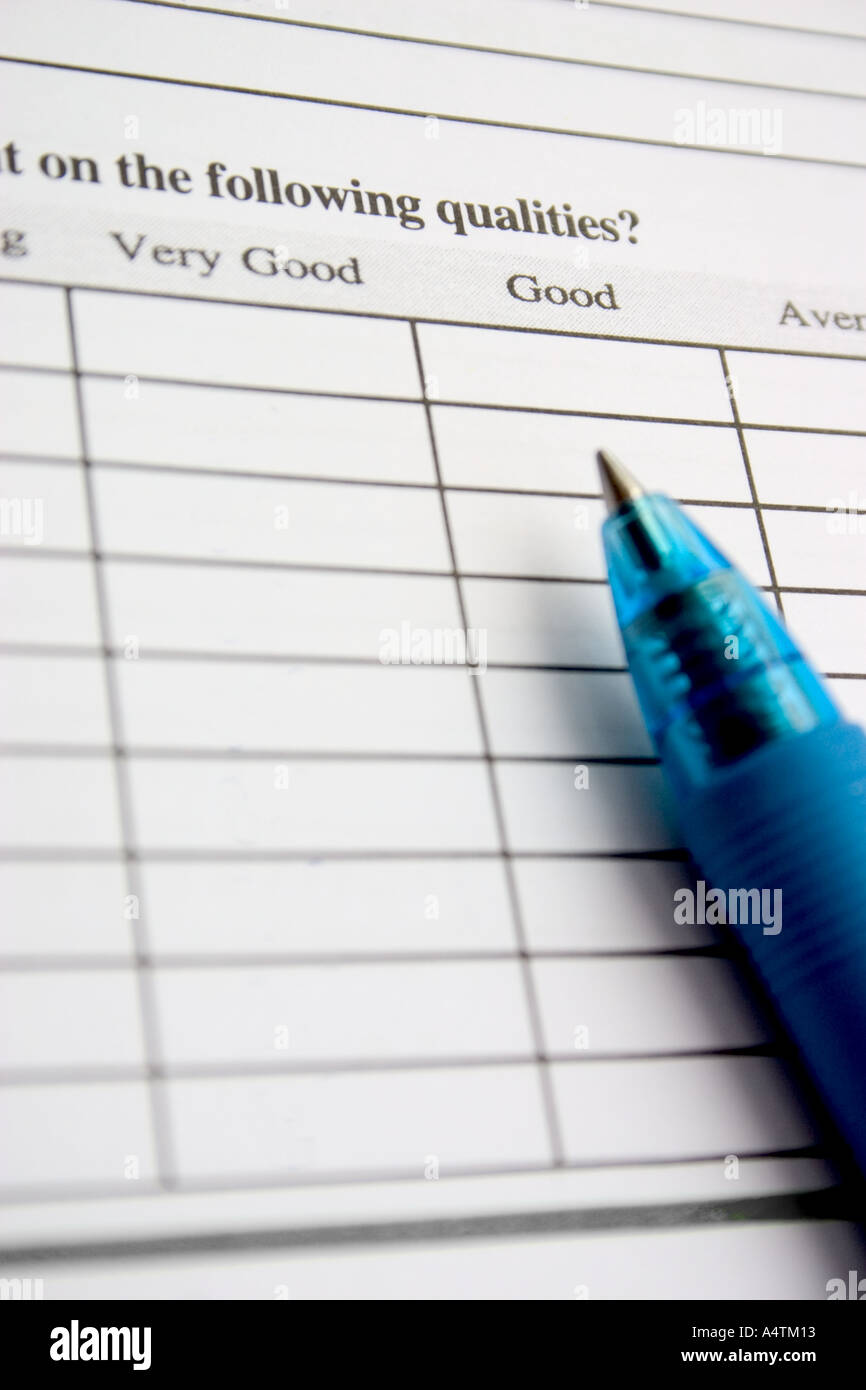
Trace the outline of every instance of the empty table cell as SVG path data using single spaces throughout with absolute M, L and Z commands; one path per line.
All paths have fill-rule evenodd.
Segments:
M 0 807 L 0 846 L 7 848 L 55 847 L 60 848 L 117 848 L 119 836 L 114 767 L 109 757 L 71 757 L 53 758 L 28 756 L 0 758 Z
M 787 593 L 784 597 L 786 619 L 793 637 L 820 671 L 831 673 L 866 673 L 866 645 L 860 640 L 852 641 L 852 634 L 862 634 L 866 629 L 866 596 Z
M 38 1070 L 60 1075 L 65 1069 L 88 1066 L 106 1069 L 144 1065 L 144 1049 L 134 972 L 120 969 L 89 972 L 20 971 L 0 977 L 0 1072 Z
M 321 1063 L 355 1066 L 367 1062 L 530 1058 L 533 1052 L 522 979 L 517 962 L 428 963 L 174 969 L 157 972 L 156 989 L 163 1059 L 168 1067 L 202 1063 L 244 1065 L 266 1069 Z
M 744 424 L 790 425 L 813 428 L 864 430 L 866 426 L 866 362 L 862 361 L 768 353 L 730 352 L 727 358 L 740 417 Z
M 478 1168 L 505 1169 L 549 1162 L 549 1150 L 536 1069 L 530 1065 L 494 1066 L 279 1078 L 173 1081 L 166 1086 L 181 1182 L 194 1179 L 327 1173 L 352 1175 L 427 1174 Z
M 344 315 L 79 291 L 74 294 L 74 311 L 82 370 L 215 384 L 230 384 L 365 395 L 419 397 L 419 380 L 408 324 Z
M 765 1057 L 702 1058 L 556 1063 L 551 1070 L 567 1157 L 574 1162 L 637 1161 L 744 1155 L 801 1148 L 816 1142 L 816 1136 L 780 1063 Z
M 485 632 L 489 664 L 512 663 L 524 665 L 579 665 L 624 667 L 625 659 L 609 588 L 599 585 L 534 582 L 500 579 L 465 579 L 462 585 L 470 625 Z
M 406 761 L 401 762 L 256 760 L 252 762 L 215 759 L 185 762 L 133 758 L 130 763 L 140 839 L 142 846 L 234 851 L 293 850 L 417 851 L 430 850 L 493 850 L 498 844 L 486 771 L 482 763 Z
M 102 543 L 108 551 L 289 563 L 443 570 L 450 566 L 439 500 L 435 490 L 238 479 L 231 477 L 173 475 L 99 469 L 95 478 Z
M 426 420 L 422 405 L 323 397 L 142 382 L 133 395 L 123 381 L 88 378 L 84 384 L 91 456 L 98 460 L 176 465 L 211 470 L 433 483 L 435 479 Z
M 123 561 L 106 563 L 107 589 L 113 640 L 118 645 L 134 633 L 144 659 L 150 649 L 305 656 L 380 658 L 384 643 L 408 621 L 411 631 L 455 631 L 461 624 L 454 582 L 450 576 L 428 576 L 299 572 L 286 569 L 225 568 Z
M 481 685 L 493 752 L 499 756 L 653 756 L 653 748 L 645 729 L 629 675 L 625 674 L 541 672 L 490 670 L 484 675 Z
M 71 376 L 53 375 L 15 370 L 2 370 L 0 374 L 0 451 L 10 454 L 67 458 L 78 458 L 81 446 L 73 380 Z
M 0 740 L 12 744 L 110 745 L 111 738 L 106 693 L 105 669 L 100 657 L 17 656 L 5 658 L 3 681 L 0 689 Z
M 131 953 L 131 930 L 133 905 L 127 896 L 128 890 L 123 866 L 118 863 L 0 863 L 0 897 L 5 905 L 0 927 L 0 954 L 32 958 L 97 956 L 129 961 Z
M 510 576 L 531 575 L 602 580 L 605 576 L 600 530 L 606 512 L 601 501 L 577 501 L 561 498 L 466 492 L 451 492 L 448 496 L 448 508 L 459 568 L 464 572 Z
M 533 968 L 547 1053 L 579 1060 L 599 1055 L 649 1056 L 655 1053 L 692 1053 L 753 1046 L 767 1041 L 767 1029 L 745 995 L 741 984 L 728 962 L 715 959 L 686 956 L 651 960 L 535 961 Z
M 7 642 L 60 643 L 77 646 L 93 646 L 100 642 L 100 626 L 92 563 L 89 558 L 52 559 L 35 552 L 21 557 L 0 552 L 0 637 Z
M 672 807 L 660 767 L 610 766 L 563 763 L 499 763 L 496 773 L 503 804 L 508 842 L 514 852 L 607 852 L 648 851 L 673 848 L 679 844 Z
M 512 918 L 502 864 L 490 860 L 439 859 L 181 864 L 145 862 L 143 866 L 142 910 L 150 946 L 158 960 L 181 956 L 367 956 L 440 952 L 459 953 L 511 950 L 514 946 Z
M 866 514 L 851 513 L 843 508 L 834 512 L 772 511 L 765 513 L 765 525 L 778 579 L 782 586 L 811 588 L 866 589 Z
M 556 335 L 421 324 L 419 334 L 428 392 L 432 399 L 592 412 L 600 414 L 729 422 L 732 414 L 718 355 L 714 350 L 638 344 L 618 341 L 579 339 Z
M 247 750 L 449 753 L 482 753 L 482 749 L 470 673 L 454 667 L 299 665 L 210 662 L 120 660 L 116 663 L 126 735 L 132 747 L 175 747 Z
M 680 862 L 620 860 L 517 859 L 514 867 L 526 935 L 532 952 L 608 953 L 689 950 L 712 942 L 711 928 L 675 922 L 676 892 L 691 881 L 686 867 Z
M 65 292 L 60 288 L 8 283 L 0 284 L 0 362 L 22 366 L 68 368 L 72 366 Z
M 759 500 L 763 503 L 856 509 L 866 509 L 866 470 L 864 466 L 864 440 L 858 437 L 791 431 L 751 430 L 746 433 L 750 461 Z
M 50 1186 L 61 1190 L 82 1186 L 112 1187 L 126 1196 L 135 1196 L 137 1184 L 153 1179 L 155 1165 L 147 1086 L 140 1082 L 116 1082 L 103 1084 L 7 1087 L 0 1089 L 0 1114 L 4 1135 L 0 1165 L 0 1188 L 25 1193 Z
M 434 406 L 433 414 L 440 464 L 446 485 L 595 494 L 601 493 L 595 454 L 601 445 L 619 456 L 648 489 L 663 491 L 680 498 L 749 501 L 749 489 L 735 429 L 731 428 L 676 425 L 468 407 Z

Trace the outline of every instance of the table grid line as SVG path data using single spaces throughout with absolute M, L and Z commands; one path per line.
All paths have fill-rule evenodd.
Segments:
M 449 579 L 448 569 L 429 569 L 374 565 L 349 565 L 240 558 L 104 550 L 96 552 L 99 561 L 117 564 L 166 565 L 189 568 L 231 569 L 348 575 L 369 575 L 413 578 Z M 541 584 L 607 586 L 607 580 L 601 576 L 522 573 L 463 569 L 461 579 Z M 82 549 L 22 546 L 0 548 L 0 561 L 5 559 L 82 561 L 88 558 L 88 552 Z M 835 595 L 863 597 L 866 589 L 757 583 L 753 587 L 762 592 L 798 593 L 831 596 Z
M 103 646 L 108 642 L 110 631 L 109 604 L 99 551 L 98 508 L 90 470 L 86 412 L 79 367 L 79 356 L 72 290 L 67 286 L 65 296 L 71 372 L 73 378 L 92 567 L 99 627 Z M 111 754 L 127 893 L 132 902 L 142 902 L 137 863 L 128 851 L 135 840 L 133 829 L 132 793 L 122 752 L 122 704 L 113 662 L 103 659 L 103 673 L 109 726 L 114 746 Z M 150 1072 L 161 1054 L 158 1039 L 158 1013 L 150 973 L 140 968 L 139 962 L 147 950 L 146 929 L 141 915 L 134 915 L 130 921 L 137 1000 L 140 1015 L 146 1070 Z M 167 1109 L 157 1088 L 149 1081 L 148 1094 L 150 1121 L 158 1183 L 167 1187 L 168 1156 L 170 1152 L 169 1121 Z
M 177 746 L 159 747 L 138 747 L 120 744 L 91 745 L 61 744 L 0 744 L 0 756 L 25 759 L 49 757 L 83 759 L 121 758 L 162 762 L 266 762 L 409 763 L 478 764 L 486 767 L 489 758 L 484 751 L 477 753 L 394 751 L 333 751 L 325 749 L 296 750 L 291 748 L 239 750 L 230 747 L 202 748 Z M 491 754 L 496 762 L 507 764 L 535 764 L 567 766 L 576 761 L 589 766 L 610 767 L 654 767 L 660 765 L 658 757 L 647 755 L 599 755 L 578 752 L 565 754 Z
M 736 398 L 735 383 L 729 369 L 725 349 L 720 346 L 719 357 L 738 439 L 748 486 L 770 580 L 770 588 L 780 615 L 784 619 L 784 608 L 768 536 L 756 487 Z
M 125 855 L 140 863 L 201 863 L 220 862 L 243 863 L 306 862 L 311 858 L 331 862 L 390 862 L 417 861 L 434 862 L 442 860 L 501 862 L 501 850 L 467 850 L 459 847 L 403 850 L 383 849 L 357 850 L 335 849 L 313 845 L 305 849 L 265 850 L 238 850 L 215 847 L 178 850 L 173 848 L 156 846 L 145 851 L 135 849 L 124 851 L 114 847 L 73 847 L 56 845 L 33 847 L 0 847 L 0 862 L 66 862 L 79 859 L 83 862 L 122 862 Z M 639 850 L 511 850 L 511 858 L 515 860 L 613 861 L 628 860 L 659 862 L 682 862 L 688 858 L 684 849 L 659 848 Z
M 519 961 L 529 1026 L 535 1052 L 541 1100 L 544 1113 L 553 1166 L 559 1166 L 563 1158 L 563 1141 L 556 1102 L 547 1066 L 540 1003 L 531 971 L 521 907 L 509 851 L 504 811 L 497 782 L 487 718 L 477 681 L 470 676 L 470 684 L 482 746 L 488 786 L 506 882 L 517 956 Z M 426 423 L 459 614 L 464 632 L 468 633 L 470 627 L 441 470 L 437 440 L 430 404 L 427 400 L 426 374 L 416 324 L 410 320 L 412 345 L 424 402 Z
M 167 955 L 155 950 L 140 962 L 142 968 L 154 970 L 219 969 L 226 965 L 242 968 L 296 966 L 401 964 L 514 962 L 515 954 L 512 949 L 492 948 L 470 950 L 448 949 L 407 952 L 376 950 L 363 954 L 358 952 L 263 952 L 259 954 L 236 952 L 217 954 L 187 952 Z M 680 946 L 621 950 L 549 949 L 532 946 L 527 953 L 532 960 L 623 960 L 691 956 L 728 958 L 720 945 Z M 114 970 L 129 967 L 128 955 L 32 956 L 0 953 L 0 964 L 5 969 L 18 972 L 47 972 L 63 969 L 82 971 L 86 969 Z
M 280 303 L 249 298 L 241 299 L 131 286 L 72 284 L 65 280 L 20 276 L 0 275 L 0 284 L 21 285 L 69 290 L 75 293 L 161 299 L 172 301 L 263 309 L 287 313 L 307 313 L 398 322 L 476 330 L 584 340 L 635 344 L 645 346 L 680 347 L 716 353 L 722 345 L 725 350 L 773 356 L 811 357 L 820 360 L 866 361 L 866 354 L 759 346 L 730 343 L 721 344 L 695 340 L 593 333 L 572 329 L 558 329 L 543 325 L 486 322 L 464 319 L 449 319 L 378 311 L 370 309 L 360 310 L 344 307 Z M 533 407 L 499 405 L 494 408 L 532 411 Z M 412 397 L 408 403 L 423 403 L 421 399 Z M 538 408 L 544 413 L 558 413 L 545 408 Z M 175 379 L 166 379 L 166 384 L 175 384 Z M 431 401 L 433 406 L 447 402 Z M 460 405 L 465 403 L 456 401 L 448 404 Z M 700 423 L 684 419 L 683 423 Z M 266 390 L 281 388 L 255 388 Z
M 381 665 L 378 657 L 349 654 L 304 653 L 288 650 L 284 652 L 224 651 L 216 649 L 153 648 L 147 648 L 147 659 L 169 663 L 205 663 L 283 665 L 288 663 L 319 666 L 372 667 L 378 669 Z M 48 658 L 95 659 L 102 657 L 119 660 L 124 658 L 123 649 L 116 647 L 106 647 L 83 644 L 79 646 L 58 643 L 0 642 L 0 655 L 15 658 Z M 557 674 L 600 674 L 617 675 L 628 673 L 625 665 L 605 665 L 504 661 L 487 660 L 486 670 Z M 825 679 L 844 680 L 866 680 L 866 672 L 821 671 Z M 458 671 L 465 668 L 410 665 L 401 669 L 412 670 L 441 670 Z M 781 592 L 803 592 L 782 587 Z
M 432 410 L 477 410 L 494 413 L 549 416 L 556 418 L 593 419 L 726 430 L 736 430 L 738 424 L 730 419 L 653 415 L 489 401 L 477 401 L 435 397 L 426 402 Z M 422 408 L 426 403 L 421 397 L 339 391 L 127 373 L 145 385 L 327 401 L 332 400 L 370 404 L 396 404 Z M 811 434 L 857 438 L 866 437 L 866 430 L 824 426 L 781 424 L 747 420 L 740 422 L 743 430 Z M 742 347 L 723 348 L 707 344 L 693 345 L 661 340 L 559 333 L 568 339 L 591 340 L 645 346 L 670 346 L 713 351 L 747 351 Z M 0 362 L 0 373 L 68 377 L 68 368 Z M 836 354 L 812 354 L 778 349 L 772 351 L 775 356 L 801 356 L 819 360 L 863 362 L 866 358 Z M 81 379 L 120 383 L 126 379 L 123 373 L 90 369 L 81 371 Z M 93 466 L 144 466 L 182 469 L 185 465 L 153 464 L 107 459 L 92 459 Z M 316 307 L 302 312 L 378 319 L 379 315 Z M 68 456 L 34 455 L 0 455 L 51 462 L 67 462 Z M 541 335 L 547 330 L 501 326 L 503 332 L 529 332 Z M 402 483 L 378 479 L 382 485 L 434 487 L 433 483 Z M 231 470 L 193 467 L 193 471 L 231 476 Z M 388 322 L 410 323 L 408 317 L 388 316 Z M 165 294 L 153 297 L 186 301 L 186 297 Z M 416 323 L 440 326 L 440 321 L 415 319 Z M 475 329 L 480 326 L 455 323 L 444 326 Z M 237 307 L 289 307 L 256 305 L 239 301 Z M 265 473 L 261 476 L 278 479 L 280 473 Z M 310 475 L 316 482 L 329 480 L 319 475 Z M 468 490 L 491 490 L 473 484 Z M 220 303 L 224 301 L 193 300 L 198 303 Z M 368 481 L 339 478 L 335 481 Z M 75 287 L 75 293 L 89 292 Z
M 96 459 L 91 462 L 92 470 L 126 471 L 157 475 L 235 479 L 278 483 L 282 482 L 370 488 L 392 488 L 431 492 L 438 490 L 435 482 L 382 478 L 363 478 L 330 474 L 310 474 L 233 469 L 184 464 L 136 460 Z M 601 492 L 498 485 L 443 483 L 445 492 L 452 493 L 558 498 L 564 500 L 602 500 Z M 6 453 L 0 450 L 0 463 L 22 464 L 28 467 L 76 467 L 79 461 L 68 456 L 40 454 Z M 682 506 L 753 510 L 755 504 L 751 500 L 671 494 Z M 760 502 L 761 510 L 825 515 L 828 509 L 818 504 Z M 847 507 L 847 515 L 866 515 L 865 507 Z M 15 547 L 6 545 L 2 551 L 16 553 Z M 634 417 L 617 416 L 612 418 L 633 421 Z
M 529 1056 L 517 1051 L 494 1054 L 461 1054 L 408 1057 L 397 1059 L 372 1057 L 360 1059 L 314 1060 L 289 1064 L 249 1062 L 175 1063 L 153 1067 L 130 1064 L 104 1067 L 77 1065 L 66 1068 L 0 1068 L 0 1090 L 66 1085 L 97 1085 L 130 1082 L 154 1083 L 180 1081 L 248 1079 L 275 1079 L 320 1076 L 382 1075 L 419 1071 L 451 1071 L 533 1066 L 540 1070 L 550 1065 L 586 1068 L 608 1063 L 637 1064 L 712 1058 L 758 1057 L 778 1060 L 781 1052 L 771 1043 L 723 1047 L 697 1047 L 687 1050 L 660 1049 L 652 1052 L 613 1052 L 581 1053 L 549 1048 L 542 1056 Z M 551 1168 L 561 1167 L 562 1157 L 560 1152 Z
M 153 648 L 147 648 L 147 659 L 168 663 L 208 663 L 266 665 L 298 664 L 315 666 L 360 667 L 379 668 L 382 664 L 377 657 L 348 654 L 305 653 L 289 650 L 284 652 L 224 651 L 216 649 Z M 117 660 L 125 659 L 123 649 L 111 646 L 105 647 L 83 644 L 79 646 L 57 643 L 0 642 L 0 655 L 15 658 L 77 659 L 82 660 L 104 657 Z M 556 674 L 618 675 L 627 673 L 628 666 L 506 661 L 487 660 L 485 670 Z M 866 672 L 821 671 L 825 679 L 844 680 L 866 680 Z M 400 669 L 409 670 L 436 670 L 459 671 L 466 668 L 456 666 L 442 667 L 411 664 Z M 814 593 L 822 591 L 787 589 L 781 585 L 780 593 L 803 592 Z M 833 590 L 827 594 L 843 594 L 847 591 Z M 764 592 L 772 592 L 765 586 Z

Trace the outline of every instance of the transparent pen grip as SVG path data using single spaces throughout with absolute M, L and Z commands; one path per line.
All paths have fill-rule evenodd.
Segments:
M 854 726 L 841 723 L 772 744 L 716 777 L 710 786 L 694 795 L 681 807 L 686 843 L 707 881 L 725 893 L 727 903 L 747 904 L 745 897 L 730 898 L 733 891 L 756 889 L 768 893 L 763 920 L 731 923 L 753 960 L 794 1043 L 864 1172 L 866 1168 L 866 733 Z

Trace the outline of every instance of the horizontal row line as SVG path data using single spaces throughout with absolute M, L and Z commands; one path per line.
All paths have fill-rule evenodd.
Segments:
M 600 341 L 622 342 L 648 346 L 671 346 L 692 348 L 717 353 L 724 351 L 850 361 L 866 361 L 866 354 L 776 348 L 728 343 L 718 344 L 682 339 L 671 339 L 593 333 L 537 326 L 430 317 L 419 315 L 408 316 L 377 311 L 302 304 L 276 304 L 267 301 L 218 297 L 208 295 L 103 285 L 74 285 L 62 280 L 20 276 L 0 276 L 0 284 L 25 284 L 68 290 L 74 294 L 83 293 L 111 294 L 197 303 L 207 303 L 267 309 L 285 312 L 324 314 L 451 327 Z
M 215 650 L 185 650 L 166 648 L 147 648 L 146 660 L 174 662 L 223 662 L 229 664 L 323 665 L 377 667 L 382 664 L 376 656 L 312 654 L 288 651 L 284 653 L 219 651 Z M 119 648 L 82 645 L 78 646 L 48 643 L 0 643 L 0 656 L 25 657 L 126 659 L 125 653 Z M 488 660 L 484 669 L 559 674 L 625 674 L 627 666 L 582 664 L 525 663 Z M 845 672 L 827 671 L 821 673 L 826 680 L 866 680 L 866 672 Z M 417 664 L 410 669 L 430 669 Z M 451 666 L 436 669 L 469 669 Z
M 126 1084 L 132 1082 L 296 1076 L 318 1076 L 439 1070 L 483 1069 L 499 1067 L 534 1067 L 542 1063 L 571 1064 L 590 1067 L 595 1063 L 611 1062 L 632 1064 L 712 1057 L 754 1057 L 779 1058 L 778 1048 L 762 1043 L 748 1046 L 634 1053 L 612 1052 L 581 1052 L 505 1053 L 497 1056 L 392 1058 L 295 1063 L 277 1062 L 267 1065 L 257 1062 L 244 1063 L 152 1064 L 139 1066 L 71 1067 L 66 1069 L 0 1070 L 0 1087 L 111 1084 Z
M 249 469 L 228 469 L 186 464 L 106 459 L 88 459 L 92 468 L 187 476 L 202 476 L 246 480 L 410 489 L 434 492 L 475 493 L 513 496 L 546 497 L 579 500 L 599 500 L 603 495 L 598 491 L 559 490 L 530 487 L 485 486 L 478 484 L 460 484 L 445 482 L 373 478 L 281 472 L 260 472 Z M 816 504 L 765 502 L 758 497 L 755 501 L 697 497 L 676 497 L 682 505 L 753 510 L 826 514 L 832 509 Z M 18 463 L 33 467 L 48 466 L 81 467 L 81 458 L 41 453 L 37 455 L 0 451 L 0 462 Z M 845 508 L 845 515 L 866 515 L 866 506 Z M 849 435 L 855 432 L 822 430 L 823 434 Z M 663 423 L 711 424 L 709 422 L 668 421 Z M 784 427 L 802 433 L 816 433 L 800 427 Z M 721 427 L 737 429 L 733 421 Z M 616 417 L 636 421 L 636 417 Z
M 98 847 L 41 846 L 25 847 L 0 845 L 0 862 L 60 862 L 207 863 L 214 862 L 249 863 L 326 861 L 331 862 L 395 862 L 421 860 L 432 862 L 454 860 L 499 862 L 504 858 L 512 860 L 587 860 L 685 862 L 689 858 L 685 849 L 664 847 L 638 850 L 518 850 L 449 848 L 419 849 L 339 849 L 315 847 L 305 849 L 239 850 L 224 847 L 183 849 L 153 847 L 145 851 L 110 846 Z
M 727 958 L 722 947 L 712 945 L 603 951 L 586 949 L 560 950 L 540 948 L 505 950 L 489 950 L 396 952 L 391 951 L 315 953 L 265 952 L 258 954 L 247 953 L 150 955 L 144 950 L 133 959 L 127 956 L 0 955 L 0 969 L 10 972 L 75 972 L 127 970 L 220 969 L 320 966 L 415 965 L 439 963 L 480 964 L 521 959 L 532 960 L 638 960 L 665 957 L 701 956 Z
M 188 651 L 147 647 L 146 660 L 187 661 L 269 664 L 290 664 L 377 667 L 382 664 L 377 656 L 319 654 L 216 651 Z M 121 648 L 61 644 L 0 642 L 0 656 L 23 657 L 56 657 L 125 659 L 125 654 Z M 626 671 L 626 666 L 606 665 L 556 665 L 487 661 L 486 670 L 538 671 L 577 674 L 620 674 Z M 444 666 L 437 669 L 468 669 L 464 667 Z M 419 664 L 411 669 L 423 669 Z
M 447 578 L 535 583 L 607 586 L 608 580 L 601 577 L 478 571 L 461 569 L 454 574 L 450 571 L 365 565 L 346 565 L 206 556 L 158 555 L 146 553 L 78 550 L 60 547 L 48 548 L 22 545 L 17 547 L 0 547 L 0 559 L 9 558 L 77 560 L 91 558 L 101 562 L 166 565 L 229 569 L 256 569 L 318 573 L 377 575 L 400 577 Z M 866 596 L 866 589 L 834 587 L 765 584 L 754 586 L 763 592 L 856 597 Z
M 327 761 L 352 762 L 516 763 L 570 764 L 576 761 L 588 765 L 635 767 L 656 766 L 660 759 L 650 756 L 617 756 L 574 753 L 566 755 L 511 754 L 507 755 L 466 752 L 414 751 L 318 750 L 282 748 L 249 750 L 229 747 L 200 748 L 169 746 L 96 745 L 57 743 L 0 743 L 0 757 L 117 758 L 153 759 L 171 761 L 265 761 L 283 759 L 293 762 Z
M 520 403 L 516 404 L 492 401 L 472 401 L 416 395 L 379 394 L 256 384 L 135 374 L 139 384 L 332 400 L 352 401 L 376 404 L 413 405 L 422 407 L 493 411 L 548 416 L 729 429 L 741 429 L 864 438 L 866 430 L 775 423 L 717 418 L 701 418 L 594 411 Z M 82 370 L 76 373 L 75 368 L 0 362 L 0 372 L 46 375 L 54 377 L 79 376 L 82 381 L 88 379 L 121 383 L 125 379 L 122 371 Z M 608 338 L 604 341 L 631 342 L 635 340 Z M 844 357 L 845 361 L 866 361 L 858 357 Z

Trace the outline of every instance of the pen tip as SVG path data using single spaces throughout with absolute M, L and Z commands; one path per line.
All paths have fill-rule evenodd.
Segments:
M 602 490 L 609 514 L 615 513 L 622 505 L 643 495 L 644 490 L 640 484 L 618 459 L 608 451 L 602 449 L 598 451 L 596 456 L 601 478 Z

